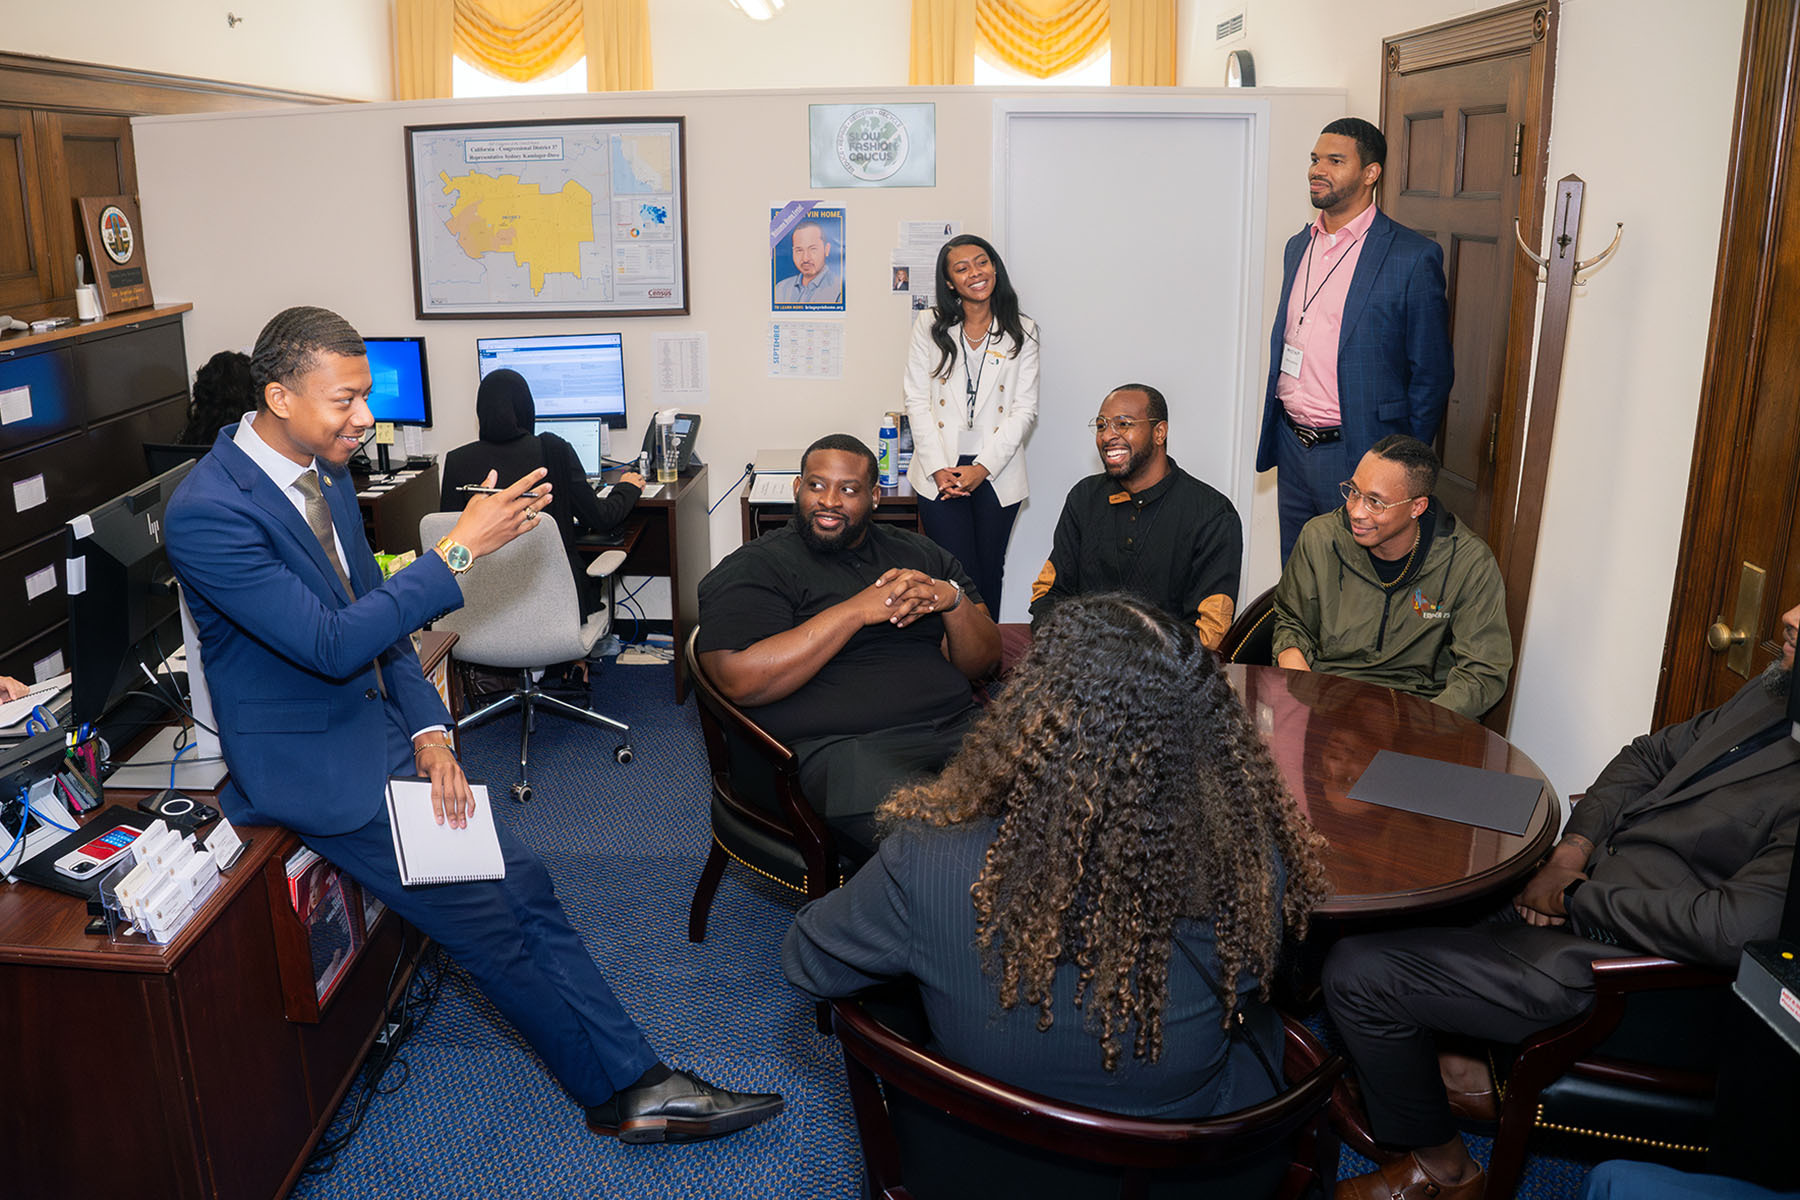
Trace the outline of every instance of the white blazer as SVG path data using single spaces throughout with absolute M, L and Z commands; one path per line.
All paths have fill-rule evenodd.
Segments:
M 1005 335 L 986 344 L 978 385 L 975 420 L 981 443 L 974 459 L 987 470 L 997 498 L 1002 505 L 1018 504 L 1029 494 L 1023 443 L 1035 423 L 1038 409 L 1039 349 L 1036 325 L 1029 317 L 1020 317 L 1026 340 L 1013 357 L 1011 338 Z M 967 410 L 965 375 L 960 354 L 953 359 L 948 380 L 931 375 L 941 353 L 929 334 L 935 311 L 929 308 L 918 313 L 912 332 L 904 383 L 905 402 L 915 446 L 907 477 L 918 495 L 934 500 L 939 496 L 933 473 L 957 465 L 957 449 Z M 960 324 L 947 329 L 954 343 L 966 349 Z

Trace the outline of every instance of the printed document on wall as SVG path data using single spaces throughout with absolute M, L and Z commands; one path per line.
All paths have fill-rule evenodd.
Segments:
M 687 334 L 652 334 L 653 390 L 657 408 L 704 403 L 709 395 L 709 374 L 707 333 Z
M 769 378 L 837 380 L 842 378 L 844 339 L 843 323 L 838 321 L 770 321 L 769 326 Z

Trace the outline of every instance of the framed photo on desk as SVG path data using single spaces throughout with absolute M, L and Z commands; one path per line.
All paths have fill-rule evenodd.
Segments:
M 430 318 L 558 317 L 681 315 L 688 313 L 684 117 L 640 117 L 425 125 L 405 128 L 417 317 Z

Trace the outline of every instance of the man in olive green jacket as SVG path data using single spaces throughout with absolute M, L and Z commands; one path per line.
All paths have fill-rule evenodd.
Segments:
M 1352 479 L 1344 483 L 1345 506 L 1311 520 L 1301 531 L 1274 595 L 1273 653 L 1279 666 L 1338 674 L 1416 694 L 1477 720 L 1503 696 L 1513 659 L 1502 578 L 1490 549 L 1432 497 L 1440 464 L 1429 446 L 1404 434 L 1380 440 L 1362 459 Z

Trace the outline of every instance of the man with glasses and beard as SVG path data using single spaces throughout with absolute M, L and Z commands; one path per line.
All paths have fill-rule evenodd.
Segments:
M 1097 418 L 1089 422 L 1104 471 L 1076 482 L 1068 494 L 1054 534 L 1051 552 L 1033 587 L 1030 610 L 1034 626 L 1066 597 L 1122 590 L 1136 594 L 1180 621 L 1193 623 L 1203 644 L 1215 650 L 1231 623 L 1237 597 L 1242 556 L 1242 522 L 1234 506 L 1214 488 L 1184 471 L 1167 453 L 1168 407 L 1162 393 L 1150 385 L 1128 382 L 1105 396 Z
M 1418 695 L 1477 720 L 1503 696 L 1514 655 L 1506 618 L 1504 583 L 1490 549 L 1432 497 L 1440 464 L 1431 447 L 1408 435 L 1392 435 L 1377 442 L 1341 487 L 1344 505 L 1305 524 L 1274 593 L 1272 650 L 1279 666 L 1343 675 Z
M 836 433 L 817 440 L 802 456 L 792 523 L 745 545 L 721 561 L 700 583 L 698 659 L 723 693 L 797 755 L 804 792 L 839 836 L 845 854 L 860 860 L 873 854 L 876 838 L 873 812 L 896 784 L 938 771 L 959 746 L 974 712 L 971 682 L 992 670 L 999 660 L 1000 634 L 968 575 L 952 556 L 924 536 L 870 520 L 877 501 L 878 460 L 861 441 Z
M 1743 945 L 1778 934 L 1800 816 L 1800 747 L 1791 736 L 1786 709 L 1800 616 L 1800 606 L 1783 613 L 1781 658 L 1721 706 L 1636 740 L 1622 749 L 1574 807 L 1561 841 L 1510 904 L 1476 926 L 1371 934 L 1338 942 L 1323 964 L 1326 1005 L 1358 1070 L 1374 1139 L 1404 1152 L 1379 1170 L 1338 1184 L 1337 1199 L 1433 1196 L 1443 1200 L 1479 1200 L 1486 1182 L 1455 1129 L 1457 1120 L 1492 1121 L 1496 1110 L 1494 1082 L 1484 1057 L 1437 1052 L 1436 1033 L 1511 1043 L 1578 1015 L 1593 1003 L 1592 960 L 1649 953 L 1724 971 L 1735 971 Z

